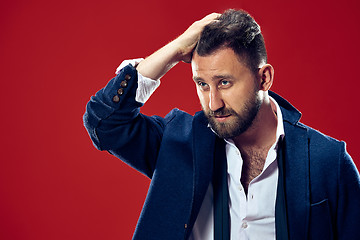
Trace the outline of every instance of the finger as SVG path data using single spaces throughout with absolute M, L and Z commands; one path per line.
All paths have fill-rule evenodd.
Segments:
M 209 14 L 203 18 L 203 20 L 210 21 L 218 19 L 221 15 L 222 14 L 216 13 L 212 13 L 210 14 Z

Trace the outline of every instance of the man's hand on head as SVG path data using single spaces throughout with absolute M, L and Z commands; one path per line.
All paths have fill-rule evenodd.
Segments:
M 181 61 L 189 63 L 191 60 L 191 56 L 194 49 L 200 37 L 200 35 L 206 25 L 216 20 L 222 15 L 217 13 L 211 13 L 200 20 L 195 22 L 182 34 L 177 38 L 160 49 L 139 63 L 137 67 L 138 72 L 144 76 L 155 80 L 160 79 L 164 75 L 174 66 Z
M 217 20 L 221 15 L 222 14 L 215 13 L 211 13 L 202 19 L 195 22 L 181 35 L 176 39 L 175 38 L 174 42 L 177 43 L 178 49 L 178 53 L 180 57 L 180 60 L 189 63 L 191 60 L 191 55 L 200 37 L 201 32 L 203 31 L 204 27 L 212 22 Z

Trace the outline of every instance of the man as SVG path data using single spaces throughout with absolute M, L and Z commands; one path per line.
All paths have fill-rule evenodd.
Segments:
M 268 62 L 263 38 L 257 23 L 244 11 L 229 10 L 222 14 L 213 13 L 194 23 L 179 37 L 144 60 L 126 62 L 120 66 L 115 77 L 89 101 L 84 118 L 84 123 L 96 148 L 109 152 L 151 178 L 150 188 L 133 239 L 249 239 L 253 240 L 282 239 L 358 239 L 360 222 L 360 180 L 358 171 L 345 149 L 345 144 L 322 134 L 300 123 L 300 113 L 284 99 L 269 90 L 273 82 L 274 70 Z M 197 91 L 203 110 L 192 116 L 175 108 L 164 118 L 156 116 L 149 117 L 141 114 L 139 109 L 159 84 L 159 79 L 180 61 L 190 62 Z

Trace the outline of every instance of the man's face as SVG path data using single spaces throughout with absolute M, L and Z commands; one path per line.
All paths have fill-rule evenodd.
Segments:
M 232 49 L 228 48 L 221 48 L 210 55 L 204 56 L 200 56 L 194 53 L 191 64 L 192 66 L 193 78 L 196 84 L 198 96 L 204 112 L 207 117 L 212 128 L 221 138 L 232 138 L 238 136 L 250 127 L 257 114 L 262 102 L 258 93 L 259 89 L 256 77 L 245 64 L 239 61 L 239 59 Z

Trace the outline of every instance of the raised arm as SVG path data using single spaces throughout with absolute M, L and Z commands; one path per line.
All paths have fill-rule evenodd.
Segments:
M 193 50 L 196 45 L 199 38 L 201 32 L 206 25 L 217 19 L 221 14 L 213 13 L 208 15 L 202 19 L 193 23 L 183 34 L 151 55 L 144 60 L 140 62 L 137 67 L 137 71 L 142 75 L 149 78 L 156 80 L 160 78 L 164 75 L 174 66 L 180 61 L 189 62 L 191 61 L 191 55 Z
M 115 78 L 114 78 L 102 89 L 95 94 L 88 103 L 84 117 L 84 124 L 95 146 L 100 150 L 106 150 L 146 175 L 151 177 L 155 168 L 158 151 L 162 140 L 163 132 L 167 124 L 177 112 L 175 110 L 164 118 L 155 116 L 149 117 L 140 113 L 140 108 L 144 102 L 137 100 L 139 89 L 143 88 L 146 83 L 138 81 L 141 75 L 148 78 L 145 82 L 159 79 L 163 75 L 180 61 L 190 62 L 191 58 L 191 54 L 199 38 L 199 36 L 204 26 L 217 18 L 220 14 L 211 14 L 191 25 L 184 33 L 174 40 L 139 63 L 136 69 L 133 65 L 128 65 L 120 70 Z M 145 94 L 150 95 L 151 91 Z

